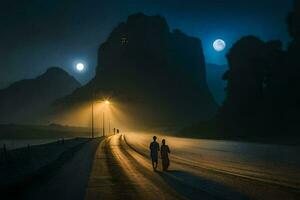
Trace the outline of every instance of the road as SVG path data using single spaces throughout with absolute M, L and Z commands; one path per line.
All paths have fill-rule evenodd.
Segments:
M 134 151 L 126 144 L 123 135 L 117 135 L 108 138 L 101 143 L 98 148 L 88 186 L 87 190 L 86 199 L 161 199 L 181 199 L 181 197 L 157 174 L 153 171 L 147 159 Z
M 127 134 L 111 136 L 102 141 L 98 147 L 86 191 L 86 200 L 95 199 L 300 199 L 300 174 L 299 170 L 300 164 L 299 152 L 299 147 L 293 147 L 274 145 L 266 145 L 223 141 L 188 139 L 162 136 L 158 135 L 159 143 L 164 137 L 171 148 L 171 162 L 170 171 L 166 173 L 162 173 L 160 168 L 157 173 L 153 171 L 150 161 L 149 156 L 148 146 L 151 141 L 151 134 L 131 133 L 125 133 Z
M 158 171 L 153 171 L 150 160 L 148 148 L 154 134 L 132 133 L 126 133 L 92 140 L 84 145 L 70 160 L 60 167 L 52 170 L 41 179 L 35 181 L 27 188 L 23 199 L 85 199 L 89 200 L 100 199 L 179 199 L 201 199 L 205 200 L 216 199 L 288 199 L 300 199 L 300 168 L 299 146 L 285 146 L 209 140 L 178 138 L 174 137 L 157 135 L 159 144 L 164 137 L 171 150 L 170 158 L 171 162 L 170 171 L 162 173 L 160 167 Z
M 86 143 L 66 161 L 61 161 L 64 163 L 61 165 L 55 165 L 53 169 L 50 168 L 48 172 L 38 179 L 33 181 L 28 185 L 23 186 L 24 194 L 18 194 L 22 197 L 14 198 L 10 197 L 6 199 L 12 199 L 45 200 L 65 200 L 69 199 L 74 200 L 81 200 L 85 198 L 85 193 L 95 154 L 96 149 L 97 149 L 102 138 L 97 138 Z

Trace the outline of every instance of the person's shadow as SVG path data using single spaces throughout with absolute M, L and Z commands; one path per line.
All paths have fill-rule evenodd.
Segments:
M 188 199 L 194 200 L 199 199 L 204 200 L 227 199 L 236 199 L 240 200 L 245 199 L 249 199 L 231 188 L 229 188 L 224 185 L 202 177 L 196 176 L 190 173 L 182 171 L 176 170 L 170 170 L 166 172 L 155 171 L 164 179 L 164 181 L 176 191 L 180 194 Z

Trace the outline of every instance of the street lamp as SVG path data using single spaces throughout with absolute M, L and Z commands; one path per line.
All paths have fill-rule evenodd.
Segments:
M 95 104 L 94 100 L 95 102 L 94 98 L 94 94 L 93 96 L 92 101 L 92 138 L 94 138 L 94 102 Z M 105 136 L 105 122 L 104 124 L 105 120 L 105 115 L 103 111 L 103 123 L 102 121 L 103 125 L 103 136 Z M 110 103 L 110 101 L 108 100 L 104 100 L 105 105 L 109 105 Z
M 94 96 L 93 94 L 92 103 L 92 140 L 94 137 Z
M 105 115 L 103 111 L 103 116 L 102 120 L 103 119 L 102 123 L 102 127 L 103 131 L 102 129 L 102 135 L 105 136 Z
M 103 110 L 103 116 L 102 127 L 102 131 L 104 137 L 105 135 L 105 113 Z M 108 100 L 106 100 L 104 101 L 105 105 L 109 105 L 110 103 L 110 101 Z M 110 120 L 109 122 L 109 130 L 110 128 Z

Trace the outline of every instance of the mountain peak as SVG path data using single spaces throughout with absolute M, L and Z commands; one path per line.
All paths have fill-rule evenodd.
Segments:
M 6 123 L 30 121 L 34 116 L 36 114 L 47 107 L 57 99 L 69 94 L 79 87 L 80 87 L 80 83 L 73 77 L 61 68 L 57 67 L 49 67 L 46 72 L 39 76 L 35 78 L 31 79 L 27 79 L 15 82 L 8 87 L 0 91 L 0 123 Z
M 51 66 L 53 67 L 49 67 L 46 72 L 65 72 L 62 68 L 55 66 Z
M 217 107 L 208 89 L 205 76 L 205 60 L 200 39 L 189 36 L 178 30 L 171 32 L 165 18 L 159 15 L 149 16 L 142 13 L 137 13 L 129 16 L 125 22 L 121 22 L 117 27 L 113 29 L 106 41 L 102 44 L 98 50 L 98 61 L 95 79 L 86 87 L 76 93 L 73 97 L 75 102 L 79 95 L 88 98 L 88 91 L 93 90 L 102 95 L 106 96 L 112 93 L 117 94 L 124 99 L 130 98 L 143 103 L 138 110 L 135 102 L 130 102 L 127 106 L 128 112 L 136 112 L 136 116 L 141 116 L 146 118 L 160 120 L 172 120 L 181 122 L 201 118 L 209 117 L 215 111 Z M 152 111 L 161 106 L 162 103 L 168 104 L 161 110 L 160 119 L 156 116 L 150 117 Z M 170 116 L 178 116 L 178 119 L 170 119 Z M 190 119 L 186 119 L 186 113 L 189 113 Z
M 49 67 L 43 75 L 51 75 L 49 74 L 53 75 L 57 75 L 61 74 L 63 75 L 70 76 L 66 71 L 61 68 L 56 66 L 51 66 L 53 67 Z

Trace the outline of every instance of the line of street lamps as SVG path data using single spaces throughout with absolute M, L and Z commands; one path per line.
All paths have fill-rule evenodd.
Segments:
M 92 101 L 92 138 L 94 138 L 94 98 Z M 103 110 L 103 116 L 102 120 L 103 118 L 102 125 L 102 135 L 105 136 L 105 113 Z M 109 100 L 105 100 L 104 102 L 107 106 L 108 104 L 109 106 L 110 102 Z M 110 132 L 110 121 L 108 117 L 109 123 L 109 134 Z

